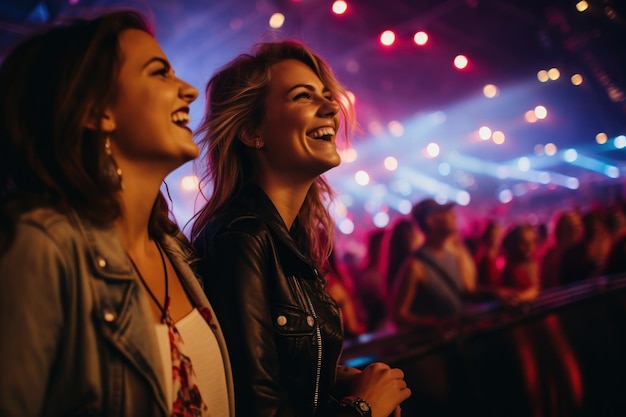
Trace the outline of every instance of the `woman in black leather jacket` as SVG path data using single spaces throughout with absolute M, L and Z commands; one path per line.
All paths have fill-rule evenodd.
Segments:
M 341 162 L 336 147 L 336 135 L 343 117 L 345 138 L 353 122 L 353 108 L 345 91 L 322 59 L 297 41 L 258 44 L 253 53 L 239 56 L 214 75 L 207 85 L 207 110 L 200 128 L 201 143 L 208 155 L 206 178 L 213 183 L 212 195 L 198 215 L 192 231 L 195 246 L 203 258 L 198 270 L 205 278 L 205 289 L 221 321 L 231 357 L 235 384 L 237 416 L 324 416 L 347 415 L 385 417 L 393 413 L 399 416 L 399 404 L 410 396 L 402 371 L 380 363 L 371 365 L 362 371 L 337 366 L 342 347 L 343 333 L 340 310 L 325 290 L 325 282 L 317 267 L 323 264 L 331 248 L 333 223 L 325 205 L 332 197 L 331 189 L 322 174 Z

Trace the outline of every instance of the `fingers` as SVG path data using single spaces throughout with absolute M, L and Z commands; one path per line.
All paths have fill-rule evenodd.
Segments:
M 352 394 L 363 398 L 371 405 L 374 415 L 380 417 L 399 415 L 396 409 L 400 404 L 411 396 L 411 390 L 407 387 L 407 383 L 404 379 L 405 374 L 400 368 L 392 368 L 388 365 L 383 363 L 373 363 L 364 369 L 361 374 L 357 375 L 352 387 L 353 389 Z
M 403 402 L 409 398 L 410 398 L 411 394 L 411 390 L 407 387 L 404 388 L 399 391 L 400 403 Z
M 388 365 L 384 363 L 377 362 L 372 364 L 368 366 L 365 371 L 371 370 L 369 371 L 378 374 L 382 378 L 386 377 L 390 379 L 397 379 L 404 380 L 404 373 L 401 369 L 397 368 L 392 368 Z
M 393 378 L 402 379 L 404 379 L 404 373 L 401 369 L 397 368 L 390 368 L 390 370 L 389 370 L 392 375 Z

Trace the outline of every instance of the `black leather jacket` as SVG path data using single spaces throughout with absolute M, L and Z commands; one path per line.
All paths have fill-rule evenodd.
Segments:
M 206 292 L 220 320 L 231 358 L 235 387 L 236 415 L 241 416 L 294 416 L 301 417 L 334 415 L 328 404 L 342 347 L 343 333 L 339 308 L 325 291 L 325 282 L 312 262 L 299 251 L 277 210 L 261 188 L 253 184 L 248 184 L 225 211 L 224 215 L 207 225 L 194 244 L 203 259 L 198 266 L 198 271 L 204 278 Z

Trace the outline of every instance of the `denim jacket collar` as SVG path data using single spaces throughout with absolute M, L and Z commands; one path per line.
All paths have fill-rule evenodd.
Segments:
M 151 331 L 155 323 L 151 320 L 152 314 L 147 297 L 143 296 L 136 274 L 113 225 L 109 227 L 95 227 L 85 221 L 77 221 L 87 243 L 88 257 L 95 278 L 92 282 L 94 295 L 94 309 L 96 320 L 104 337 L 117 348 L 146 380 L 153 391 L 160 408 L 167 414 L 168 407 L 166 403 L 165 386 L 165 377 L 155 332 Z M 141 309 L 141 314 L 137 314 L 137 309 Z

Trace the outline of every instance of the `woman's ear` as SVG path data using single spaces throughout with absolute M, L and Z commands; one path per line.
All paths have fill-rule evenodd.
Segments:
M 103 113 L 101 117 L 94 115 L 89 117 L 85 124 L 85 127 L 91 130 L 99 130 L 108 133 L 114 132 L 116 126 L 113 115 L 107 110 Z
M 240 140 L 245 146 L 250 148 L 261 149 L 264 145 L 261 139 L 259 134 L 255 133 L 252 133 L 245 131 L 240 135 Z

